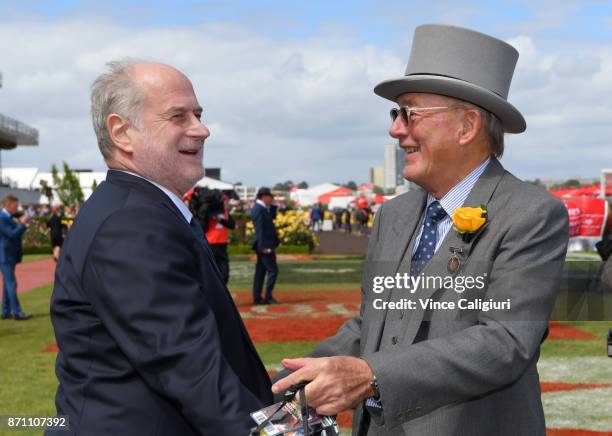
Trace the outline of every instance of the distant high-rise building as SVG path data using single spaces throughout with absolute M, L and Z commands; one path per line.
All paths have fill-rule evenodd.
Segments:
M 384 151 L 384 183 L 383 187 L 386 189 L 394 189 L 397 185 L 397 154 L 396 149 L 398 148 L 396 144 L 386 144 Z
M 370 183 L 376 186 L 383 187 L 385 182 L 384 177 L 384 169 L 381 165 L 376 167 L 370 167 L 369 172 L 369 183 Z
M 404 185 L 408 183 L 406 179 L 404 178 L 403 171 L 405 164 L 404 158 L 405 154 L 404 150 L 398 146 L 396 146 L 396 186 L 400 186 Z

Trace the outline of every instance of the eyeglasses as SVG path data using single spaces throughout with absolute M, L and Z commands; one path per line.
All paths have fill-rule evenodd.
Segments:
M 414 118 L 413 116 L 424 116 L 426 112 L 431 112 L 447 110 L 453 109 L 459 106 L 449 106 L 447 107 L 406 107 L 392 108 L 390 111 L 390 115 L 393 123 L 400 114 L 404 122 L 409 125 Z

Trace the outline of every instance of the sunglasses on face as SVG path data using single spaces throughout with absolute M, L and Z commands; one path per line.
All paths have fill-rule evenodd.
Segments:
M 415 116 L 424 116 L 425 113 L 439 111 L 447 110 L 455 108 L 450 106 L 430 107 L 411 107 L 404 106 L 397 108 L 392 108 L 390 111 L 390 115 L 393 123 L 399 117 L 397 116 L 401 116 L 403 121 L 408 125 L 413 120 Z

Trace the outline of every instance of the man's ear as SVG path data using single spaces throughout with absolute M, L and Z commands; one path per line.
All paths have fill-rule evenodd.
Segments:
M 471 143 L 476 137 L 479 133 L 483 124 L 481 113 L 476 109 L 471 108 L 466 110 L 461 124 L 461 129 L 459 133 L 459 145 L 467 145 Z
M 123 117 L 117 114 L 111 113 L 107 118 L 107 127 L 110 138 L 117 148 L 126 153 L 132 153 L 133 151 L 132 137 L 128 131 L 131 125 L 129 121 Z

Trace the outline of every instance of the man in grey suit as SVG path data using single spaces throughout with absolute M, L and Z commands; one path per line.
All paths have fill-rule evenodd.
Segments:
M 406 153 L 404 176 L 422 187 L 389 201 L 377 213 L 365 264 L 360 315 L 346 322 L 334 336 L 321 343 L 308 358 L 283 360 L 284 370 L 272 390 L 278 394 L 297 381 L 310 381 L 306 391 L 308 402 L 322 414 L 330 415 L 354 407 L 353 435 L 545 435 L 545 424 L 536 364 L 559 286 L 568 240 L 568 218 L 564 206 L 543 189 L 521 181 L 504 169 L 499 161 L 504 149 L 504 132 L 519 133 L 527 129 L 523 116 L 506 99 L 519 52 L 505 42 L 464 28 L 427 24 L 416 29 L 406 75 L 377 85 L 374 93 L 397 103 L 389 133 Z

